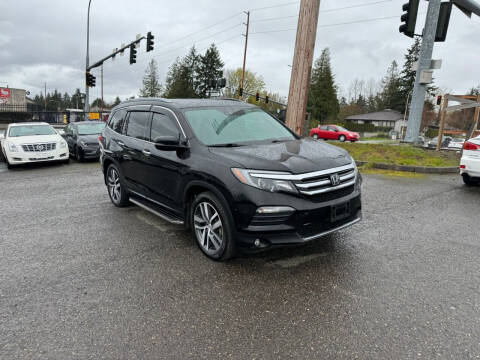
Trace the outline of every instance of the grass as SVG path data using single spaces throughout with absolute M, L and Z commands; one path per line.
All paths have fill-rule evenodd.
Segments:
M 401 165 L 437 167 L 459 166 L 460 155 L 455 152 L 441 152 L 429 151 L 406 144 L 395 145 L 383 144 L 337 143 L 334 144 L 348 151 L 355 160 L 368 162 Z
M 389 170 L 377 169 L 370 167 L 366 165 L 364 166 L 359 167 L 360 172 L 363 174 L 377 174 L 382 175 L 388 177 L 393 177 L 414 178 L 423 178 L 427 176 L 424 174 L 410 172 L 400 171 Z

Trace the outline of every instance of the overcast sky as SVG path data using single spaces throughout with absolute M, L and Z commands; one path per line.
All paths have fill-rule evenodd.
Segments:
M 201 0 L 191 1 L 183 0 L 169 1 L 147 0 L 91 0 L 90 57 L 91 63 L 110 53 L 112 49 L 134 39 L 136 34 L 152 31 L 155 36 L 155 50 L 146 54 L 144 40 L 139 50 L 136 64 L 129 66 L 128 53 L 114 61 L 107 61 L 104 66 L 104 94 L 106 101 L 112 101 L 117 94 L 122 100 L 129 96 L 138 94 L 147 62 L 153 58 L 157 60 L 162 83 L 169 66 L 176 57 L 184 55 L 193 44 L 202 52 L 213 42 L 217 43 L 227 70 L 240 67 L 242 63 L 244 39 L 241 34 L 244 30 L 245 10 L 251 9 L 251 23 L 247 62 L 247 68 L 263 76 L 269 90 L 287 96 L 296 31 L 299 3 L 286 0 L 254 0 L 235 1 Z M 33 95 L 41 92 L 46 81 L 48 91 L 56 90 L 73 93 L 76 88 L 84 89 L 84 76 L 86 45 L 86 21 L 88 0 L 0 0 L 0 86 L 27 89 Z M 315 52 L 316 58 L 324 47 L 331 48 L 332 65 L 338 86 L 344 94 L 354 78 L 380 80 L 392 59 L 403 65 L 403 54 L 413 41 L 398 32 L 402 4 L 407 0 L 321 0 L 319 24 Z M 480 19 L 474 15 L 471 20 L 454 7 L 446 43 L 435 43 L 434 58 L 443 60 L 443 67 L 434 74 L 437 86 L 452 93 L 462 93 L 480 84 Z M 428 2 L 422 1 L 416 32 L 421 32 Z M 91 90 L 90 100 L 100 96 L 99 70 L 92 70 L 97 77 L 97 86 Z M 332 26 L 327 25 L 392 16 L 392 18 L 367 22 Z M 339 9 L 373 2 L 377 4 L 346 9 Z M 279 33 L 266 31 L 287 30 Z

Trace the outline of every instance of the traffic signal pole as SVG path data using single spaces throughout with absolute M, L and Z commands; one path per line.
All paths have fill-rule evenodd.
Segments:
M 86 72 L 88 72 L 89 64 L 89 20 L 90 10 L 91 0 L 89 0 L 87 18 L 87 39 L 86 58 Z M 89 112 L 89 87 L 85 82 L 85 108 L 85 112 Z
M 418 141 L 419 134 L 422 118 L 426 92 L 428 84 L 420 83 L 422 71 L 430 69 L 431 65 L 432 56 L 441 4 L 441 0 L 430 0 L 429 2 L 425 25 L 423 33 L 423 38 L 419 57 L 415 83 L 413 91 L 412 99 L 407 127 L 407 131 L 405 141 L 407 142 L 414 143 Z
M 306 118 L 306 113 L 308 94 L 310 86 L 311 74 L 313 60 L 317 26 L 319 13 L 320 0 L 301 0 L 300 7 L 293 63 L 291 74 L 286 121 L 286 125 L 297 134 L 302 135 Z

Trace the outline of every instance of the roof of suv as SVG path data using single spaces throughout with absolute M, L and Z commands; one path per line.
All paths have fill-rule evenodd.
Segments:
M 126 105 L 135 105 L 144 103 L 155 104 L 168 104 L 178 108 L 202 107 L 225 106 L 233 105 L 240 106 L 251 107 L 255 107 L 254 105 L 246 103 L 242 101 L 234 99 L 176 99 L 154 98 L 139 98 L 125 101 L 120 104 L 119 107 Z

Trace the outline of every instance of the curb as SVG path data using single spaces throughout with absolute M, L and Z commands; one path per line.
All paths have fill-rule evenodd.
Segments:
M 459 167 L 432 167 L 418 166 L 400 165 L 381 163 L 371 163 L 363 161 L 356 161 L 357 166 L 369 165 L 376 169 L 389 170 L 399 171 L 420 173 L 427 174 L 451 174 L 459 172 Z

